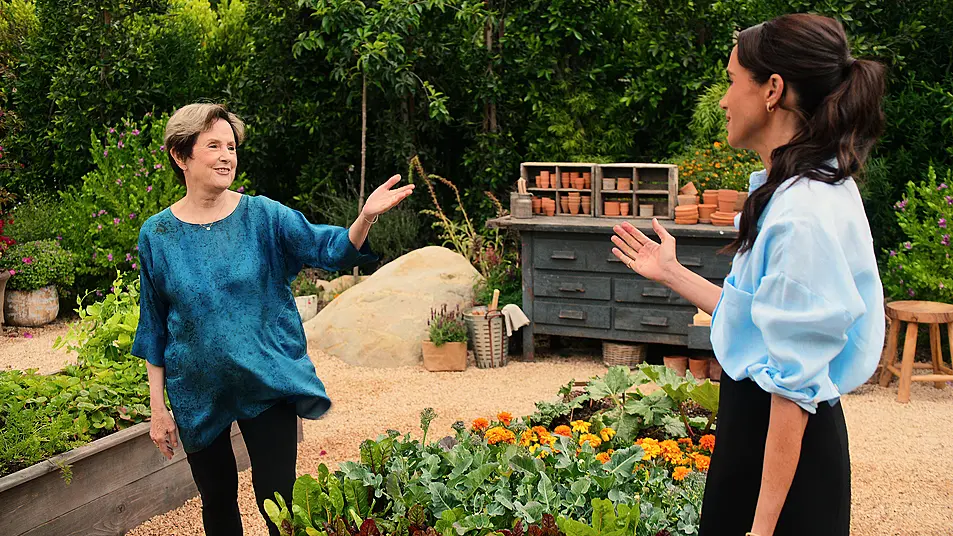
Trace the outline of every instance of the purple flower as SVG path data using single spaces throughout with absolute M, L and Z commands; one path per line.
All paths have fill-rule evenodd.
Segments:
M 100 224 L 97 226 L 97 230 L 102 230 L 102 228 L 103 228 L 101 224 Z
M 102 297 L 103 295 L 101 291 L 98 290 L 97 289 L 96 294 L 98 297 Z
M 135 263 L 133 263 L 131 267 L 133 270 L 137 269 L 137 264 Z
M 146 190 L 147 192 L 151 192 L 152 190 L 152 185 L 148 185 L 150 186 L 147 186 Z
M 97 253 L 94 252 L 92 256 L 93 259 L 96 259 L 97 257 Z
M 904 210 L 907 205 L 908 201 L 905 199 L 896 204 L 896 208 L 902 211 Z
M 104 157 L 108 157 L 108 149 L 106 150 L 104 150 L 103 155 Z
M 60 241 L 64 238 L 62 236 L 58 236 L 57 235 L 56 240 Z
M 117 179 L 116 182 L 116 184 L 121 186 L 122 185 L 122 181 L 121 179 Z
M 138 251 L 139 247 L 138 249 L 138 245 L 137 244 L 134 248 L 135 251 Z
M 122 140 L 119 140 L 117 144 L 117 148 L 123 148 L 124 146 L 124 144 Z
M 158 170 L 163 168 L 162 164 L 158 163 L 156 165 L 155 163 L 154 169 Z
M 914 297 L 915 295 L 915 294 L 914 290 L 910 289 L 908 292 L 909 296 Z
M 138 160 L 140 164 L 143 164 L 144 163 L 144 159 L 143 158 L 139 158 Z
M 111 254 L 107 254 L 107 258 L 110 262 L 111 261 L 113 260 L 113 255 L 110 253 Z
M 913 246 L 912 246 L 911 242 L 908 241 L 903 244 L 906 250 L 911 250 Z
M 146 177 L 149 176 L 149 171 L 145 171 L 144 174 Z
M 942 183 L 937 187 L 938 191 L 941 190 L 948 188 L 946 187 L 948 186 L 944 183 Z
M 127 262 L 131 262 L 132 258 L 131 254 L 127 253 L 126 256 L 126 260 Z
M 134 136 L 138 136 L 140 132 L 138 129 L 134 129 L 132 132 L 133 137 Z
M 114 218 L 114 225 L 118 225 L 120 223 L 120 219 L 118 218 Z
M 953 205 L 953 196 L 948 196 L 950 195 L 944 197 L 948 205 Z
M 109 133 L 111 134 L 116 132 L 115 129 L 116 128 L 109 128 Z
M 889 254 L 891 258 L 892 257 L 895 257 L 897 254 L 895 250 L 890 250 Z
M 951 238 L 950 234 L 944 234 L 941 241 L 941 244 L 945 246 L 949 246 Z
M 135 213 L 130 213 L 128 217 L 130 218 L 128 219 L 135 219 L 136 215 Z
M 102 209 L 98 212 L 98 215 L 103 215 L 107 213 L 106 210 Z
M 161 145 L 159 149 L 160 150 L 164 151 L 165 150 L 165 146 L 163 145 Z
M 947 220 L 944 218 L 940 218 L 938 221 L 938 226 L 942 228 L 946 228 L 947 226 Z
M 242 186 L 240 186 L 237 190 L 238 193 L 243 193 L 244 191 L 244 187 Z

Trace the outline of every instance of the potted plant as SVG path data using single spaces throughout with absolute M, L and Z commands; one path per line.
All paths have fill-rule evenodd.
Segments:
M 319 295 L 321 291 L 311 279 L 303 272 L 292 282 L 291 287 L 302 322 L 306 322 L 318 314 Z
M 72 254 L 65 250 L 55 240 L 42 240 L 15 245 L 5 252 L 0 261 L 0 271 L 6 272 L 11 276 L 7 284 L 3 308 L 6 321 L 11 325 L 32 327 L 46 324 L 53 321 L 59 313 L 59 300 L 56 287 L 67 288 L 73 284 L 74 274 L 74 266 Z
M 454 311 L 449 311 L 445 303 L 439 310 L 431 309 L 431 317 L 428 322 L 429 330 L 429 339 L 422 341 L 423 364 L 425 369 L 429 371 L 462 371 L 466 369 L 467 363 L 467 329 L 458 306 Z

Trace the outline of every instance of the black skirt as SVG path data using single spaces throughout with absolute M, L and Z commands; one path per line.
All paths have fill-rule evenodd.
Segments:
M 705 490 L 699 536 L 742 536 L 751 529 L 760 490 L 764 454 L 772 396 L 751 380 L 735 381 L 723 373 L 717 423 L 715 448 L 712 457 Z M 801 453 L 793 482 L 778 521 L 774 536 L 848 536 L 850 528 L 850 466 L 847 431 L 842 404 L 819 403 L 817 412 L 809 417 L 803 439 Z

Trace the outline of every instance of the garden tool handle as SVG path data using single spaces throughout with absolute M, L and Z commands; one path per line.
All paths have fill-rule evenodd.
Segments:
M 500 291 L 499 289 L 494 289 L 492 301 L 488 310 L 491 311 L 495 311 L 497 308 L 499 299 Z

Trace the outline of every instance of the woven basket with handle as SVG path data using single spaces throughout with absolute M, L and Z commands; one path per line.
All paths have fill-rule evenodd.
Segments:
M 627 366 L 631 368 L 643 362 L 646 355 L 646 345 L 642 344 L 627 344 L 607 341 L 603 341 L 603 361 L 605 365 L 609 367 L 616 366 Z

